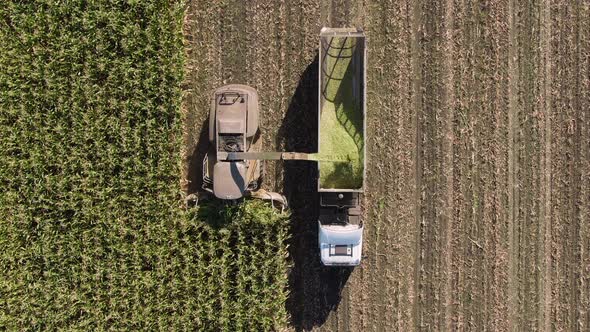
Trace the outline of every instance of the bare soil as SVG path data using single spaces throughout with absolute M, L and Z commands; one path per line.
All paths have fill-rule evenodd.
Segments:
M 580 2 L 499 0 L 473 3 L 453 0 L 439 1 L 244 1 L 189 1 L 185 30 L 189 53 L 185 91 L 186 129 L 186 190 L 193 193 L 200 185 L 200 162 L 203 154 L 209 91 L 225 83 L 249 84 L 259 91 L 262 109 L 261 124 L 264 150 L 317 151 L 317 57 L 320 27 L 362 26 L 368 34 L 367 180 L 364 199 L 365 259 L 355 270 L 321 267 L 317 250 L 317 201 L 315 164 L 307 162 L 266 163 L 265 188 L 286 192 L 293 208 L 291 254 L 294 264 L 290 275 L 291 297 L 288 303 L 293 329 L 334 331 L 485 330 L 587 330 L 590 326 L 590 87 L 590 4 Z

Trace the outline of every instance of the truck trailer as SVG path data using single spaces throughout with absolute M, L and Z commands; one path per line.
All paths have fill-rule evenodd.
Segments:
M 366 152 L 365 148 L 366 64 L 366 38 L 363 31 L 355 28 L 323 28 L 320 33 L 319 54 L 319 86 L 318 123 L 319 155 L 346 157 L 348 162 L 323 160 L 318 161 L 318 190 L 320 198 L 320 210 L 318 224 L 319 232 L 319 245 L 321 260 L 324 265 L 354 266 L 360 264 L 362 253 L 363 223 L 361 217 L 361 196 L 364 190 Z

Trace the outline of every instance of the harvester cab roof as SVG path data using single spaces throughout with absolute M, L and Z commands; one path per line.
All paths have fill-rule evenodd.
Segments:
M 235 160 L 227 161 L 225 157 L 230 152 L 242 152 L 255 150 L 259 147 L 258 132 L 258 94 L 253 88 L 243 85 L 226 85 L 214 91 L 211 101 L 211 108 L 209 120 L 209 138 L 211 147 L 205 158 L 203 166 L 203 179 L 204 189 L 213 193 L 218 199 L 233 200 L 241 198 L 249 191 L 257 189 L 261 174 L 261 163 L 256 160 Z

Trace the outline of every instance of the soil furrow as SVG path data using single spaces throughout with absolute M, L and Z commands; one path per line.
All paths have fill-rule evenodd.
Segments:
M 463 267 L 464 261 L 462 251 L 462 227 L 464 200 L 461 194 L 463 168 L 460 161 L 465 154 L 464 144 L 462 142 L 466 125 L 464 116 L 465 102 L 465 86 L 469 84 L 464 67 L 468 62 L 467 36 L 464 30 L 467 24 L 465 3 L 457 0 L 454 4 L 453 19 L 453 47 L 456 51 L 453 55 L 453 66 L 452 70 L 453 80 L 451 87 L 455 99 L 452 116 L 452 140 L 453 145 L 452 166 L 452 178 L 451 197 L 453 210 L 451 217 L 453 221 L 449 236 L 450 246 L 448 255 L 452 257 L 449 268 L 452 272 L 449 277 L 450 288 L 453 290 L 448 301 L 452 307 L 448 308 L 450 324 L 450 330 L 462 328 L 463 324 L 463 306 L 462 302 L 463 282 L 465 278 Z
M 517 207 L 518 245 L 520 258 L 518 275 L 520 282 L 518 291 L 520 303 L 519 328 L 527 330 L 535 330 L 539 328 L 537 318 L 540 300 L 539 287 L 542 262 L 539 258 L 539 251 L 542 246 L 542 232 L 543 220 L 539 219 L 540 209 L 543 199 L 539 185 L 542 179 L 538 166 L 543 152 L 541 109 L 542 105 L 539 97 L 541 93 L 542 66 L 540 54 L 540 30 L 539 21 L 540 7 L 535 3 L 519 3 L 519 10 L 520 14 L 519 21 L 519 78 L 518 123 L 520 128 L 518 136 L 517 155 L 518 168 L 516 186 L 519 199 Z
M 508 287 L 509 289 L 508 297 L 509 307 L 508 323 L 509 330 L 514 330 L 518 329 L 518 316 L 520 312 L 520 303 L 518 293 L 518 270 L 519 250 L 517 242 L 517 220 L 518 197 L 515 187 L 515 177 L 517 172 L 516 149 L 516 137 L 518 129 L 518 123 L 517 114 L 519 69 L 517 60 L 519 47 L 517 34 L 518 24 L 517 20 L 518 16 L 516 5 L 517 0 L 509 0 L 509 40 L 508 65 L 509 79 L 508 94 L 509 98 L 508 113 L 508 124 L 509 128 L 508 137 L 509 154 L 508 163 L 508 212 L 509 262 Z
M 572 143 L 573 154 L 573 158 L 570 163 L 570 172 L 572 179 L 572 186 L 570 196 L 570 209 L 571 217 L 569 234 L 571 243 L 570 247 L 569 282 L 572 291 L 569 303 L 570 327 L 573 330 L 581 330 L 582 326 L 580 320 L 582 311 L 588 308 L 582 309 L 580 296 L 582 283 L 581 267 L 581 239 L 580 196 L 581 188 L 582 184 L 581 179 L 581 160 L 582 136 L 581 131 L 583 126 L 582 119 L 582 112 L 588 112 L 588 109 L 584 110 L 581 107 L 583 102 L 581 98 L 582 90 L 586 87 L 582 85 L 583 69 L 582 65 L 584 60 L 581 55 L 585 45 L 580 45 L 581 32 L 581 22 L 583 13 L 581 5 L 578 1 L 572 8 L 574 13 L 573 26 L 573 42 L 576 47 L 572 54 L 572 62 L 574 75 L 571 84 L 574 91 L 572 104 L 573 108 L 571 130 L 570 131 Z
M 491 200 L 489 223 L 490 228 L 491 244 L 487 254 L 490 255 L 489 270 L 483 273 L 492 273 L 490 289 L 487 294 L 488 298 L 491 302 L 489 309 L 491 316 L 485 328 L 489 330 L 508 330 L 510 313 L 508 304 L 509 294 L 509 237 L 508 191 L 509 185 L 507 173 L 509 156 L 510 156 L 508 137 L 509 129 L 508 113 L 509 101 L 509 74 L 508 70 L 509 60 L 509 8 L 508 1 L 501 1 L 491 5 L 491 16 L 493 20 L 493 29 L 491 34 L 490 46 L 493 50 L 492 65 L 493 69 L 489 73 L 490 84 L 494 85 L 494 90 L 489 92 L 487 103 L 492 104 L 494 126 L 492 135 L 493 139 L 492 151 L 493 159 L 489 161 L 493 164 L 490 187 L 493 192 Z
M 542 187 L 543 203 L 540 213 L 540 218 L 543 222 L 542 229 L 542 233 L 539 237 L 539 241 L 543 241 L 540 249 L 542 265 L 543 265 L 541 281 L 539 285 L 539 293 L 541 298 L 541 302 L 537 318 L 542 330 L 550 330 L 551 304 L 552 300 L 551 291 L 551 271 L 552 267 L 551 246 L 552 241 L 551 226 L 551 128 L 553 114 L 552 109 L 551 87 L 552 83 L 552 66 L 551 33 L 552 29 L 550 0 L 544 0 L 542 3 L 542 8 L 540 28 L 541 28 L 541 42 L 543 62 L 543 84 L 541 92 L 542 98 L 542 115 L 544 122 L 543 134 L 544 142 L 544 147 L 543 156 L 540 168 L 543 173 Z
M 452 318 L 454 311 L 452 300 L 453 289 L 451 280 L 453 275 L 452 264 L 452 241 L 454 221 L 453 177 L 454 141 L 453 117 L 455 105 L 454 78 L 454 30 L 454 20 L 455 8 L 453 0 L 447 0 L 445 4 L 444 27 L 443 36 L 444 42 L 443 51 L 443 90 L 441 104 L 444 113 L 442 121 L 443 136 L 442 169 L 446 190 L 442 194 L 443 211 L 441 217 L 441 238 L 442 254 L 441 283 L 445 285 L 442 290 L 439 311 L 441 315 L 438 324 L 442 330 L 450 331 L 452 327 Z
M 554 4 L 552 19 L 556 28 L 552 30 L 552 36 L 554 55 L 552 95 L 554 116 L 552 120 L 552 146 L 551 150 L 552 172 L 551 215 L 552 223 L 552 279 L 552 328 L 559 330 L 580 330 L 581 326 L 578 324 L 580 305 L 579 293 L 580 289 L 578 270 L 580 265 L 579 246 L 581 225 L 579 216 L 580 174 L 579 170 L 580 154 L 580 118 L 581 114 L 579 98 L 581 92 L 580 69 L 580 62 L 577 45 L 580 25 L 579 14 L 579 7 L 573 4 L 563 5 Z M 568 21 L 567 25 L 558 23 Z
M 441 324 L 444 320 L 444 309 L 443 294 L 445 285 L 444 274 L 446 270 L 443 252 L 448 241 L 443 237 L 447 234 L 445 220 L 446 208 L 445 199 L 448 179 L 444 173 L 445 143 L 445 117 L 448 118 L 445 90 L 445 58 L 447 42 L 445 38 L 445 5 L 441 4 L 423 3 L 418 9 L 420 13 L 419 31 L 420 45 L 418 52 L 421 79 L 419 89 L 422 101 L 417 109 L 418 114 L 417 125 L 421 130 L 417 132 L 417 142 L 421 147 L 417 149 L 418 161 L 416 168 L 421 181 L 417 187 L 419 197 L 416 201 L 419 221 L 417 226 L 420 236 L 418 249 L 419 261 L 417 267 L 419 273 L 416 280 L 419 291 L 417 295 L 418 304 L 417 317 L 419 324 L 417 328 L 430 329 Z
M 456 6 L 455 17 L 455 49 L 457 50 L 454 63 L 454 93 L 456 101 L 453 118 L 453 133 L 455 146 L 453 160 L 453 196 L 454 218 L 452 248 L 454 274 L 452 282 L 456 289 L 454 303 L 452 322 L 452 329 L 475 329 L 480 328 L 479 316 L 477 312 L 478 304 L 484 283 L 482 277 L 477 275 L 481 269 L 482 248 L 483 242 L 479 240 L 477 215 L 480 214 L 478 194 L 481 190 L 478 175 L 478 159 L 476 154 L 478 114 L 481 102 L 480 80 L 481 68 L 474 66 L 482 55 L 479 51 L 480 37 L 478 33 L 482 28 L 479 21 L 472 19 L 477 8 L 471 4 L 458 2 Z
M 580 251 L 580 262 L 579 266 L 580 286 L 580 315 L 578 325 L 581 330 L 590 328 L 590 211 L 590 111 L 590 68 L 590 4 L 587 3 L 580 6 L 579 10 L 580 22 L 579 42 L 580 47 L 579 56 L 580 82 L 580 93 L 579 93 L 581 117 L 580 122 L 580 158 L 581 162 L 579 166 L 581 177 L 580 181 L 581 189 L 578 203 L 580 207 L 579 215 L 580 225 L 580 239 L 579 243 Z
M 362 266 L 365 282 L 372 281 L 368 288 L 369 302 L 365 306 L 367 330 L 387 330 L 396 329 L 407 330 L 411 323 L 410 305 L 412 288 L 412 272 L 408 268 L 413 260 L 413 197 L 407 193 L 413 192 L 413 172 L 411 156 L 413 141 L 412 109 L 409 108 L 409 35 L 407 27 L 408 17 L 407 4 L 389 2 L 384 6 L 374 3 L 367 3 L 369 16 L 375 18 L 369 22 L 369 49 L 368 54 L 371 65 L 368 69 L 368 133 L 368 164 L 367 175 L 369 179 L 367 201 L 369 213 L 366 220 L 368 245 L 365 252 L 368 256 L 367 265 Z M 390 123 L 386 128 L 381 125 L 385 122 Z
M 422 193 L 422 140 L 423 136 L 422 131 L 421 120 L 423 111 L 422 76 L 421 44 L 423 33 L 422 3 L 419 1 L 414 1 L 411 5 L 410 23 L 411 33 L 411 48 L 412 98 L 411 108 L 414 110 L 413 119 L 413 126 L 415 130 L 414 137 L 414 143 L 413 158 L 415 187 L 413 192 L 414 200 L 415 234 L 413 274 L 413 295 L 412 299 L 413 313 L 413 330 L 419 329 L 422 325 L 421 318 L 420 288 L 421 264 L 422 260 L 421 245 L 422 236 L 421 227 L 423 220 L 420 202 Z

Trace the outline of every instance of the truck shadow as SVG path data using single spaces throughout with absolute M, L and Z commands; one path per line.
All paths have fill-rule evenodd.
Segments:
M 291 322 L 297 331 L 309 330 L 324 323 L 332 311 L 336 310 L 341 300 L 341 293 L 353 269 L 349 268 L 327 267 L 321 265 L 318 246 L 318 232 L 319 196 L 317 190 L 317 166 L 316 162 L 300 161 L 284 162 L 284 191 L 290 204 L 292 236 L 289 245 L 289 252 L 293 262 L 289 276 L 290 296 L 287 302 L 287 309 L 291 316 Z M 277 146 L 284 146 L 286 151 L 309 152 L 317 152 L 318 144 L 318 55 L 304 71 L 289 105 L 286 115 L 279 130 Z

